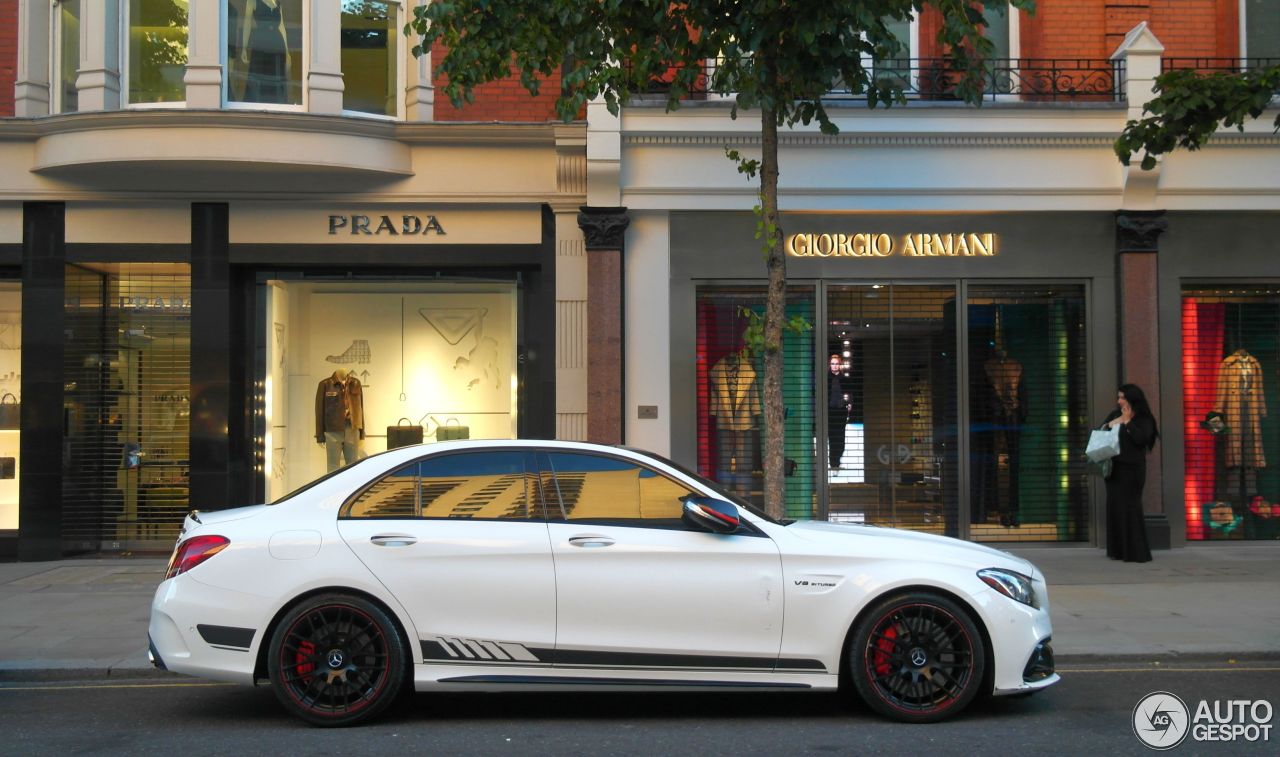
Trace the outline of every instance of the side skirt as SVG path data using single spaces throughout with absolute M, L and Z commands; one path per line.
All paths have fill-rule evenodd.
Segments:
M 622 669 L 590 670 L 551 669 L 547 667 L 486 666 L 473 664 L 456 665 L 418 664 L 414 669 L 415 689 L 419 691 L 581 691 L 644 691 L 648 690 L 715 691 L 736 690 L 751 691 L 774 690 L 780 691 L 831 690 L 838 688 L 838 676 L 812 673 L 796 673 L 656 670 L 632 671 Z

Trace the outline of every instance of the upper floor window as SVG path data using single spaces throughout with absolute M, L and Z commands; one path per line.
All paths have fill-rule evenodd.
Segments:
M 1243 53 L 1249 59 L 1273 59 L 1273 63 L 1280 59 L 1280 0 L 1242 0 L 1241 22 L 1243 33 L 1244 48 Z
M 81 5 L 80 0 L 63 0 L 56 6 L 55 26 L 56 52 L 55 56 L 54 111 L 66 113 L 78 111 L 78 97 L 77 82 L 80 54 L 80 32 Z
M 128 0 L 127 40 L 128 104 L 172 103 L 185 101 L 184 73 L 188 58 L 188 0 Z
M 398 16 L 400 3 L 393 0 L 343 0 L 341 14 L 341 62 L 344 90 L 344 110 L 395 117 L 399 113 L 398 102 L 400 59 L 400 22 Z
M 253 103 L 277 105 L 302 105 L 303 39 L 303 0 L 226 0 L 227 80 L 227 99 L 231 102 Z

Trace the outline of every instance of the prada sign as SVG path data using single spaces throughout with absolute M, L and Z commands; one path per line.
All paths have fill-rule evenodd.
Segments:
M 332 236 L 341 233 L 353 235 L 394 236 L 424 235 L 433 233 L 437 235 L 446 235 L 445 231 L 435 215 L 422 216 L 406 214 L 394 218 L 388 215 L 375 216 L 354 214 L 350 215 L 332 214 L 328 217 L 328 234 Z
M 898 256 L 903 257 L 993 257 L 997 255 L 998 237 L 993 233 L 952 233 L 938 234 L 916 233 L 894 237 L 888 234 L 798 233 L 785 237 L 785 252 L 790 257 L 850 257 L 861 258 Z

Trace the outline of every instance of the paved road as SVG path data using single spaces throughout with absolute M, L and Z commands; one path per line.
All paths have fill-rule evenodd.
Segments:
M 1266 699 L 1280 710 L 1280 660 L 1245 664 L 1210 663 L 1156 668 L 1124 661 L 1066 668 L 1061 685 L 1034 697 L 985 701 L 957 721 L 931 726 L 905 726 L 884 721 L 842 696 L 826 694 L 616 695 L 553 695 L 417 694 L 407 698 L 384 719 L 363 728 L 328 730 L 310 728 L 286 716 L 266 688 L 210 684 L 182 678 L 14 683 L 0 684 L 0 754 L 356 754 L 613 755 L 861 754 L 866 753 L 963 754 L 1150 754 L 1133 735 L 1130 723 L 1134 707 L 1142 696 L 1159 689 L 1174 692 L 1194 708 L 1199 699 Z M 1170 754 L 1275 754 L 1280 733 L 1272 733 L 1270 744 L 1185 742 Z M 1280 711 L 1271 720 L 1280 725 Z

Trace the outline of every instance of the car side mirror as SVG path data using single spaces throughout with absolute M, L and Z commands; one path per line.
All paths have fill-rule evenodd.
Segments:
M 682 521 L 693 528 L 719 534 L 730 534 L 739 530 L 741 523 L 740 513 L 735 505 L 726 501 L 709 497 L 693 495 L 684 498 L 682 510 Z

